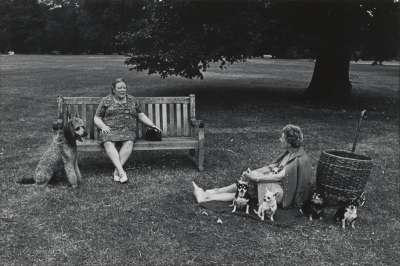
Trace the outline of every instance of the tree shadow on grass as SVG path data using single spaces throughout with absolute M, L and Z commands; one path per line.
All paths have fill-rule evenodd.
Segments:
M 188 151 L 163 151 L 134 151 L 126 163 L 124 167 L 127 171 L 138 169 L 143 169 L 151 167 L 152 170 L 184 169 L 197 169 L 194 163 L 189 156 Z M 92 152 L 83 154 L 79 160 L 80 170 L 86 172 L 95 172 L 110 173 L 113 171 L 114 167 L 110 160 L 105 153 Z
M 287 104 L 299 105 L 307 108 L 314 109 L 328 108 L 334 110 L 341 110 L 356 111 L 364 109 L 381 112 L 385 112 L 395 116 L 398 115 L 399 98 L 397 95 L 380 92 L 372 93 L 368 91 L 353 91 L 352 96 L 339 99 L 325 98 L 307 98 L 304 93 L 306 88 L 283 87 L 245 86 L 236 85 L 234 84 L 230 87 L 212 84 L 198 86 L 197 88 L 181 86 L 181 87 L 167 89 L 169 95 L 187 95 L 193 92 L 196 96 L 196 104 L 202 108 L 220 109 L 245 108 L 249 106 L 258 107 L 263 107 L 267 106 L 272 109 L 279 108 L 287 108 Z

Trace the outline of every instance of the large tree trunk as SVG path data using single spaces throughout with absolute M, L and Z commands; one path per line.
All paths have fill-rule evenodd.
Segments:
M 317 56 L 312 79 L 306 92 L 306 95 L 313 98 L 324 100 L 332 100 L 336 101 L 341 99 L 345 99 L 350 95 L 352 87 L 349 77 L 349 71 L 351 55 L 351 49 L 348 47 L 338 47 L 334 45 L 330 45 L 322 48 Z

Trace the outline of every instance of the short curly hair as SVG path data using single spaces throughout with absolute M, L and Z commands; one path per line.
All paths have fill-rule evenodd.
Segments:
M 298 148 L 298 147 L 302 146 L 303 142 L 303 134 L 301 128 L 298 126 L 290 124 L 287 124 L 282 130 L 282 132 L 284 135 L 286 142 L 289 144 L 294 148 Z
M 111 93 L 114 94 L 114 90 L 115 90 L 117 84 L 122 82 L 126 84 L 126 81 L 122 78 L 117 78 L 113 81 L 111 89 Z

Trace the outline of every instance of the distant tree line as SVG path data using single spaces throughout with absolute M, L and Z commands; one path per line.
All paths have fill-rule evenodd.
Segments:
M 132 27 L 143 15 L 144 1 L 138 0 L 44 0 L 0 0 L 0 52 L 6 52 L 12 50 L 19 53 L 111 53 L 120 51 L 115 38 L 120 33 Z
M 234 55 L 240 50 L 242 54 L 255 55 L 270 54 L 278 58 L 315 58 L 315 51 L 310 43 L 316 41 L 309 38 L 307 30 L 300 30 L 299 27 L 311 28 L 307 21 L 300 22 L 298 6 L 293 8 L 286 5 L 273 9 L 261 8 L 280 1 L 254 0 L 245 1 L 233 0 L 199 1 L 192 11 L 169 3 L 192 3 L 197 1 L 159 0 L 0 0 L 0 52 L 4 53 L 10 50 L 20 53 L 134 53 L 140 50 L 135 46 L 157 47 L 154 43 L 155 38 L 170 43 L 160 43 L 160 51 L 166 50 L 167 45 L 175 45 L 174 51 L 188 51 L 187 47 L 199 47 L 188 42 L 202 43 L 201 49 L 215 49 L 215 59 L 220 54 L 229 59 L 229 48 Z M 354 58 L 373 59 L 380 57 L 386 59 L 395 57 L 398 51 L 396 45 L 398 40 L 396 14 L 391 5 L 387 9 L 370 7 L 371 16 L 362 23 L 362 34 L 353 37 L 359 42 Z M 183 25 L 174 26 L 170 23 L 190 23 L 184 28 L 203 38 L 202 40 L 190 37 L 183 42 L 176 42 L 184 37 L 178 31 Z M 198 21 L 208 21 L 201 24 L 203 28 L 197 28 Z M 160 9 L 159 5 L 174 7 Z M 179 44 L 186 45 L 183 50 L 179 48 Z M 215 25 L 222 25 L 218 32 Z M 146 45 L 146 40 L 154 42 Z M 178 14 L 180 10 L 187 13 Z M 163 12 L 162 16 L 156 12 Z M 315 17 L 315 13 L 309 15 Z

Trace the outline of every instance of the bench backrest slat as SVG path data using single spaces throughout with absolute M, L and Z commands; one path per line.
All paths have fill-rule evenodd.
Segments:
M 189 121 L 188 116 L 189 118 L 188 108 L 188 104 L 183 104 L 183 135 L 185 136 L 189 136 Z
M 181 134 L 182 136 L 182 120 L 181 111 L 182 107 L 181 109 L 181 104 L 177 103 L 179 104 L 176 104 L 176 128 L 177 132 L 176 134 L 180 136 Z
M 169 117 L 168 132 L 169 134 L 174 135 L 176 134 L 176 127 L 175 110 L 175 105 L 173 104 L 168 104 L 169 113 Z
M 192 133 L 190 129 L 190 120 L 195 118 L 195 95 L 191 95 L 188 97 L 136 97 L 140 104 L 142 110 L 158 127 L 162 129 L 164 137 L 190 136 Z M 68 116 L 73 117 L 77 115 L 83 119 L 90 139 L 98 139 L 98 131 L 93 121 L 93 118 L 98 105 L 100 103 L 101 97 L 60 97 L 58 100 L 58 109 L 59 117 L 66 121 Z M 137 136 L 142 137 L 146 129 L 146 128 L 143 124 L 139 123 L 137 127 Z
M 81 106 L 82 106 L 81 118 L 83 119 L 85 126 L 87 123 L 87 106 L 84 102 Z
M 162 104 L 161 107 L 162 111 L 161 109 L 162 117 L 162 125 L 161 130 L 167 134 L 168 134 L 167 120 L 168 116 L 167 109 L 167 104 Z
M 93 119 L 89 119 L 94 116 L 93 112 L 94 114 L 93 105 L 91 104 L 89 105 L 88 106 L 87 119 L 86 128 L 90 137 L 90 139 L 94 139 L 96 133 L 94 129 L 95 128 Z
M 157 127 L 161 128 L 161 124 L 160 109 L 160 104 L 156 103 L 158 104 L 155 104 L 155 117 L 153 121 L 156 125 Z
M 153 108 L 153 104 L 149 104 L 145 105 L 143 104 L 142 110 L 149 118 L 151 120 L 154 122 Z M 143 136 L 143 132 L 145 132 L 145 127 L 146 126 L 142 125 L 142 133 L 141 131 L 142 136 L 139 137 L 142 137 Z M 137 128 L 138 130 L 139 128 L 140 124 Z

